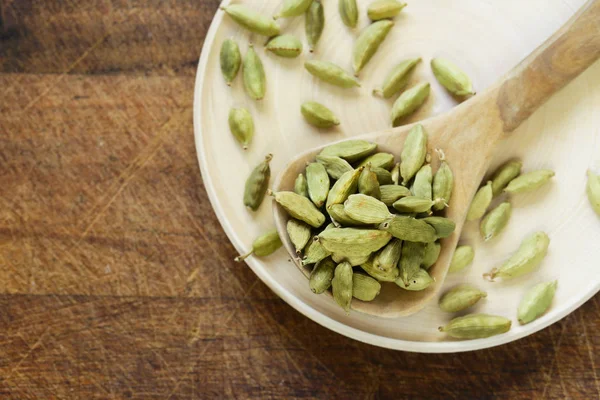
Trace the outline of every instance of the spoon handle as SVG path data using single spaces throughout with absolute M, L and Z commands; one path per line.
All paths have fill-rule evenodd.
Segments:
M 554 93 L 559 90 L 600 58 L 600 0 L 590 0 L 558 31 L 508 74 L 498 92 L 497 103 L 502 121 L 504 132 L 511 132 L 523 122 Z

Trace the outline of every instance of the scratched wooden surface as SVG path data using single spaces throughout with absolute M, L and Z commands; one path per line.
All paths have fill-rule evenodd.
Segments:
M 520 341 L 494 349 L 455 355 L 420 355 L 380 349 L 339 336 L 305 318 L 278 298 L 244 266 L 231 262 L 235 254 L 212 211 L 197 167 L 192 128 L 192 98 L 195 70 L 203 39 L 219 1 L 215 0 L 0 0 L 0 315 L 0 399 L 112 399 L 244 398 L 277 399 L 302 398 L 368 398 L 591 399 L 600 397 L 600 296 L 594 297 L 573 314 L 545 330 Z

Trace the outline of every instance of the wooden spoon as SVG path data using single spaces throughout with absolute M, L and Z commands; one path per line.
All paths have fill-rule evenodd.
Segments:
M 557 32 L 496 84 L 446 113 L 420 122 L 428 134 L 431 154 L 435 148 L 442 148 L 455 175 L 455 186 L 446 216 L 456 222 L 456 229 L 453 235 L 442 241 L 442 250 L 436 265 L 429 271 L 437 282 L 422 292 L 410 292 L 400 289 L 393 283 L 383 285 L 381 293 L 373 302 L 362 302 L 353 298 L 352 308 L 357 311 L 388 318 L 410 315 L 422 309 L 436 294 L 444 281 L 452 256 L 458 242 L 470 203 L 489 166 L 493 151 L 498 140 L 518 127 L 554 93 L 559 90 L 595 62 L 600 56 L 600 0 L 590 0 Z M 380 149 L 397 155 L 401 153 L 405 137 L 412 125 L 408 125 L 353 137 L 377 143 Z M 316 148 L 302 154 L 290 162 L 277 178 L 274 184 L 274 191 L 293 190 L 294 182 L 299 173 L 304 171 L 307 161 L 312 162 L 322 148 Z M 287 214 L 279 205 L 274 210 L 275 223 L 286 248 L 299 269 L 308 277 L 311 270 L 303 266 L 295 256 L 294 248 L 286 233 Z

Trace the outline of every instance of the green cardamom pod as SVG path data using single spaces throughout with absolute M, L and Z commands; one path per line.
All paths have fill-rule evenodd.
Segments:
M 434 203 L 433 201 L 426 199 L 421 198 L 414 196 L 400 198 L 400 199 L 393 203 L 393 207 L 398 211 L 404 213 L 422 213 L 429 212 Z
M 486 314 L 472 314 L 455 318 L 451 322 L 444 327 L 439 327 L 439 331 L 447 333 L 449 336 L 460 339 L 472 339 L 485 338 L 508 332 L 511 327 L 511 321 L 503 317 Z
M 406 186 L 424 164 L 427 151 L 427 135 L 422 125 L 417 123 L 409 132 L 403 147 L 401 155 L 401 162 L 400 169 L 403 180 L 402 184 Z
M 304 64 L 307 71 L 312 75 L 327 83 L 344 88 L 361 87 L 359 81 L 353 76 L 340 67 L 330 62 L 314 60 L 305 62 Z
M 327 251 L 318 240 L 318 236 L 314 236 L 308 243 L 304 250 L 304 256 L 302 260 L 302 265 L 304 266 L 317 263 L 322 260 L 330 256 L 331 252 Z M 324 230 L 328 230 L 327 228 Z
M 527 292 L 521 301 L 518 308 L 518 320 L 521 325 L 527 324 L 535 320 L 544 314 L 550 307 L 554 297 L 557 285 L 557 281 L 554 281 L 537 284 Z
M 373 21 L 377 21 L 383 19 L 392 18 L 398 15 L 401 11 L 407 4 L 396 0 L 376 0 L 371 3 L 368 8 L 367 12 L 369 18 Z
M 475 255 L 473 248 L 470 246 L 464 245 L 462 246 L 458 246 L 455 251 L 449 267 L 449 272 L 457 272 L 463 269 L 472 263 Z
M 338 7 L 341 18 L 343 23 L 347 26 L 351 28 L 356 27 L 358 20 L 359 15 L 356 0 L 339 0 Z
M 400 277 L 395 280 L 395 283 L 400 287 L 405 290 L 412 291 L 420 291 L 424 290 L 434 283 L 435 279 L 429 275 L 427 271 L 421 268 L 413 275 L 413 276 L 410 280 L 408 286 Z
M 482 218 L 490 205 L 492 201 L 493 197 L 493 192 L 492 181 L 488 181 L 486 185 L 480 188 L 474 197 L 467 214 L 467 221 L 473 221 Z
M 433 197 L 436 204 L 435 204 L 433 208 L 438 211 L 444 209 L 449 204 L 454 186 L 454 176 L 452 171 L 446 161 L 442 161 L 440 166 L 434 177 L 433 184 Z
M 316 264 L 312 271 L 310 275 L 309 282 L 309 286 L 312 292 L 316 294 L 321 294 L 328 290 L 331 286 L 332 280 L 334 276 L 336 265 L 331 258 L 325 258 Z
M 412 193 L 416 196 L 424 199 L 433 200 L 433 194 L 432 190 L 433 176 L 431 165 L 427 164 L 421 167 L 415 176 L 414 182 L 411 189 Z
M 311 238 L 311 228 L 306 223 L 294 219 L 290 219 L 287 223 L 286 227 L 288 235 L 290 240 L 294 246 L 298 255 L 302 253 L 308 242 Z
M 403 92 L 395 102 L 392 108 L 391 116 L 392 126 L 396 127 L 402 124 L 404 118 L 416 111 L 425 101 L 429 95 L 430 91 L 430 84 L 426 82 L 418 84 Z
M 480 227 L 481 237 L 487 242 L 500 234 L 506 227 L 512 213 L 512 205 L 508 202 L 504 202 L 488 213 L 481 222 Z
M 251 43 L 243 62 L 243 79 L 246 92 L 249 96 L 255 100 L 260 100 L 264 98 L 266 90 L 266 78 L 263 64 L 256 52 L 252 44 Z
M 297 219 L 305 222 L 309 225 L 316 228 L 320 227 L 325 221 L 325 217 L 309 199 L 301 195 L 288 191 L 282 191 L 273 194 L 275 201 L 281 205 L 290 216 Z
M 502 193 L 503 191 L 509 183 L 511 181 L 515 178 L 520 175 L 522 166 L 522 162 L 517 160 L 512 160 L 499 167 L 492 176 L 492 184 L 493 196 L 495 197 Z
M 331 218 L 335 224 L 343 226 L 359 226 L 364 224 L 351 218 L 352 217 L 348 216 L 344 209 L 344 204 L 335 204 L 330 206 L 327 210 Z
M 269 164 L 272 158 L 272 154 L 268 154 L 263 162 L 258 165 L 251 173 L 247 179 L 245 184 L 244 199 L 243 198 L 244 205 L 254 211 L 258 209 L 262 202 L 267 191 L 271 173 Z
M 381 185 L 380 188 L 381 197 L 380 199 L 384 204 L 388 206 L 392 206 L 394 202 L 403 197 L 411 196 L 411 193 L 409 189 L 403 186 L 392 184 L 388 185 Z
M 391 239 L 391 235 L 383 231 L 371 229 L 343 228 L 335 228 L 321 232 L 318 236 L 320 242 L 327 251 L 348 256 L 367 255 L 378 250 L 387 244 Z
M 326 171 L 324 166 L 320 163 L 315 162 L 308 164 L 306 171 L 306 175 L 309 197 L 318 208 L 322 207 L 326 200 L 329 192 L 330 182 L 329 176 Z
M 334 275 L 332 282 L 332 287 L 333 297 L 337 304 L 339 305 L 348 313 L 350 309 L 352 299 L 353 279 L 353 271 L 352 267 L 349 263 L 345 262 L 340 264 L 335 268 Z
M 276 36 L 267 43 L 266 48 L 269 51 L 278 56 L 286 58 L 295 58 L 299 56 L 302 52 L 303 48 L 302 42 L 297 38 L 292 35 L 286 34 L 284 35 Z
M 282 243 L 277 230 L 272 230 L 260 236 L 253 242 L 252 246 L 252 250 L 248 253 L 244 255 L 239 256 L 235 258 L 235 262 L 240 262 L 244 260 L 253 254 L 259 257 L 264 257 L 272 254 L 282 246 Z
M 294 188 L 294 192 L 299 195 L 306 197 L 309 197 L 308 192 L 308 185 L 305 177 L 301 172 L 296 179 L 295 181 Z
M 380 185 L 389 185 L 393 183 L 392 177 L 390 172 L 385 169 L 377 167 L 372 167 L 371 170 L 377 175 L 377 179 Z
M 453 313 L 461 311 L 473 306 L 483 298 L 487 297 L 487 293 L 469 284 L 464 284 L 462 285 L 458 285 L 447 292 L 439 299 L 439 306 L 442 311 Z
M 430 242 L 432 243 L 427 243 L 425 247 L 424 252 L 423 260 L 421 266 L 422 268 L 427 269 L 431 268 L 437 261 L 439 257 L 441 250 L 441 244 L 437 242 Z
M 369 164 L 374 168 L 382 168 L 388 170 L 392 169 L 394 165 L 394 158 L 393 154 L 380 152 L 382 153 L 376 153 L 368 157 L 361 162 L 358 166 L 365 166 Z
M 282 7 L 278 14 L 274 15 L 274 19 L 300 16 L 306 12 L 310 6 L 313 0 L 284 0 Z
M 354 162 L 364 158 L 376 152 L 377 148 L 377 145 L 363 140 L 346 140 L 348 141 L 339 142 L 326 147 L 318 154 L 321 156 L 336 156 L 344 159 L 349 162 Z
M 349 217 L 364 224 L 379 224 L 387 220 L 392 215 L 389 211 L 387 206 L 382 202 L 373 197 L 363 194 L 354 194 L 349 196 L 347 200 L 344 203 L 344 211 Z
M 400 275 L 399 278 L 407 288 L 411 285 L 411 279 L 421 270 L 420 266 L 423 260 L 425 245 L 424 243 L 420 243 L 405 241 L 403 243 L 401 256 L 399 264 Z
M 343 204 L 350 195 L 356 193 L 358 185 L 358 180 L 362 172 L 363 168 L 358 168 L 354 170 L 347 172 L 339 178 L 331 188 L 329 192 L 326 204 L 327 208 L 335 204 Z
M 588 178 L 586 189 L 588 199 L 593 209 L 598 216 L 600 216 L 600 174 L 596 174 L 592 171 L 588 170 L 587 174 Z
M 452 62 L 443 58 L 436 58 L 431 61 L 431 67 L 435 77 L 441 85 L 445 87 L 448 91 L 457 96 L 465 96 L 474 94 L 472 83 L 468 76 Z
M 396 163 L 392 169 L 390 174 L 392 179 L 392 182 L 394 185 L 398 185 L 400 181 L 400 163 Z
M 373 23 L 366 28 L 360 35 L 355 42 L 353 53 L 353 68 L 356 76 L 357 76 L 375 54 L 387 36 L 394 24 L 394 22 L 387 20 L 381 20 Z
M 241 55 L 239 47 L 235 41 L 231 39 L 227 39 L 223 41 L 220 52 L 220 65 L 222 74 L 228 86 L 231 86 L 232 81 L 235 79 L 241 66 Z
M 495 268 L 488 274 L 484 275 L 493 281 L 497 276 L 505 280 L 515 278 L 531 272 L 539 266 L 542 261 L 546 256 L 550 241 L 549 237 L 543 232 L 537 232 L 524 240 L 517 251 L 499 268 Z
M 427 217 L 422 219 L 422 220 L 430 225 L 435 229 L 438 239 L 445 238 L 449 237 L 454 231 L 456 227 L 455 222 L 447 218 L 436 216 Z
M 301 108 L 301 112 L 307 122 L 316 127 L 321 128 L 329 128 L 340 124 L 340 121 L 330 109 L 319 103 L 311 101 L 309 101 L 302 104 Z
M 321 37 L 325 24 L 325 17 L 323 5 L 320 0 L 314 0 L 306 12 L 305 23 L 305 30 L 310 52 L 313 52 Z
M 373 260 L 373 267 L 383 272 L 388 272 L 397 268 L 401 255 L 402 245 L 402 241 L 394 238 L 382 249 L 376 254 Z
M 323 164 L 329 175 L 332 179 L 337 180 L 345 173 L 354 170 L 352 166 L 345 160 L 339 157 L 335 156 L 326 156 L 318 155 L 315 159 L 322 164 Z
M 413 59 L 405 60 L 396 66 L 389 72 L 384 81 L 381 89 L 375 89 L 372 93 L 380 95 L 387 99 L 406 88 L 410 78 L 416 66 L 421 60 L 421 58 L 415 58 Z
M 347 262 L 354 267 L 354 266 L 358 266 L 368 261 L 371 255 L 369 254 L 346 255 L 345 253 L 344 255 L 337 253 L 333 253 L 332 256 L 333 261 L 337 263 Z
M 242 145 L 244 150 L 247 149 L 253 137 L 255 128 L 252 116 L 248 110 L 244 108 L 234 108 L 230 110 L 228 121 L 230 130 L 235 139 Z
M 363 270 L 368 274 L 374 278 L 381 282 L 394 282 L 397 278 L 399 274 L 399 269 L 396 267 L 391 270 L 387 271 L 382 271 L 374 266 L 373 261 L 373 256 L 368 261 L 360 265 Z
M 367 164 L 364 168 L 359 178 L 358 183 L 358 189 L 359 193 L 379 199 L 381 197 L 379 181 L 376 173 L 371 170 L 371 165 Z
M 365 274 L 359 273 L 353 273 L 353 286 L 352 293 L 353 297 L 359 300 L 364 301 L 370 301 L 374 300 L 376 296 L 380 293 L 381 289 L 381 284 L 376 280 L 369 276 Z
M 263 15 L 241 4 L 233 4 L 220 8 L 231 17 L 236 23 L 252 32 L 269 37 L 279 35 L 280 31 L 279 25 L 271 18 Z
M 430 242 L 436 242 L 437 236 L 435 229 L 424 221 L 409 217 L 395 215 L 379 225 L 379 229 L 386 231 L 392 234 L 392 236 L 404 241 L 429 243 Z
M 504 192 L 511 194 L 516 194 L 528 192 L 538 189 L 544 185 L 555 175 L 554 171 L 548 170 L 539 170 L 524 174 L 512 180 L 504 190 Z

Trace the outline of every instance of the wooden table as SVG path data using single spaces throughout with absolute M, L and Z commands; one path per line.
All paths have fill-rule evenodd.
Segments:
M 592 399 L 600 396 L 600 297 L 594 297 L 574 313 L 549 328 L 515 343 L 483 351 L 451 355 L 421 355 L 387 350 L 353 341 L 330 331 L 305 318 L 273 294 L 246 266 L 234 263 L 234 251 L 210 207 L 197 164 L 192 131 L 192 98 L 195 72 L 202 42 L 219 2 L 215 0 L 0 0 L 0 361 L 0 398 L 11 399 L 342 398 L 421 398 Z

